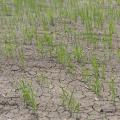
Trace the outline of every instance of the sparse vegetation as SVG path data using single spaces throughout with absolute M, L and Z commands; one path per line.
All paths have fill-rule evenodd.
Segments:
M 37 106 L 36 97 L 33 89 L 30 84 L 27 83 L 23 80 L 21 80 L 19 84 L 19 88 L 21 92 L 23 98 L 26 105 L 32 107 L 33 112 L 35 112 L 37 110 Z
M 15 84 L 20 78 L 28 78 L 33 80 L 35 87 L 28 83 L 28 81 L 21 80 L 19 83 L 19 87 L 22 97 L 19 97 L 19 100 L 24 100 L 25 105 L 31 107 L 34 112 L 38 112 L 38 119 L 70 119 L 68 118 L 64 118 L 63 112 L 59 111 L 60 107 L 61 107 L 71 114 L 76 113 L 81 117 L 77 119 L 97 119 L 101 119 L 101 114 L 93 115 L 94 109 L 95 105 L 99 106 L 99 102 L 108 102 L 106 103 L 114 102 L 115 107 L 120 109 L 120 105 L 116 106 L 118 100 L 120 101 L 118 93 L 120 92 L 119 86 L 120 86 L 119 80 L 120 76 L 120 34 L 119 36 L 120 28 L 120 0 L 0 0 L 0 80 L 1 82 L 0 87 L 6 90 L 1 90 L 0 97 L 0 101 L 4 101 L 10 93 L 7 90 Z M 61 84 L 77 90 L 69 91 L 67 87 L 62 89 L 59 99 L 59 89 Z M 101 101 L 98 100 L 93 106 L 87 106 L 94 98 L 93 96 L 99 97 Z M 57 106 L 55 112 L 57 118 L 52 118 L 51 111 L 53 113 L 54 106 Z M 50 116 L 43 113 L 41 118 L 41 112 L 50 111 Z M 42 101 L 41 105 L 37 106 L 37 100 Z M 85 113 L 87 110 L 86 118 L 84 118 L 83 111 L 83 107 Z M 11 103 L 5 103 L 5 107 L 0 107 L 4 109 Z M 3 118 L 2 110 L 0 117 L 2 120 L 9 118 Z M 59 106 L 59 100 L 62 100 L 62 106 Z M 106 119 L 109 119 L 110 116 L 106 114 Z M 36 86 L 37 91 L 35 95 L 34 91 Z M 114 74 L 115 78 L 110 80 L 109 75 L 112 79 Z M 18 101 L 18 100 L 15 96 L 15 101 Z M 14 118 L 18 120 L 23 118 Z M 15 109 L 20 109 L 19 106 Z M 13 101 L 14 97 L 10 99 Z M 74 96 L 77 95 L 78 99 Z M 110 96 L 112 98 L 108 100 Z M 4 103 L 0 103 L 1 106 Z M 5 95 L 3 95 L 4 91 Z M 5 96 L 5 98 L 1 97 Z
M 117 96 L 117 93 L 116 84 L 113 78 L 109 83 L 109 87 L 111 95 L 112 100 L 114 103 Z
M 78 113 L 80 110 L 80 103 L 75 99 L 74 94 L 74 88 L 72 92 L 69 91 L 63 88 L 62 87 L 62 92 L 60 97 L 62 102 L 63 106 L 67 108 L 65 109 L 67 109 L 72 113 Z

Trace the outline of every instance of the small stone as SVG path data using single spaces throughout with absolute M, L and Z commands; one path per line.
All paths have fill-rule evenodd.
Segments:
M 105 109 L 101 109 L 100 112 L 103 113 L 115 113 L 116 111 L 116 109 L 112 108 L 103 108 Z
M 11 70 L 14 71 L 18 71 L 19 69 L 19 67 L 15 65 L 13 66 L 12 66 Z
M 38 74 L 34 71 L 29 71 L 29 74 L 31 75 L 35 75 Z
M 99 100 L 96 96 L 95 99 L 97 102 Z

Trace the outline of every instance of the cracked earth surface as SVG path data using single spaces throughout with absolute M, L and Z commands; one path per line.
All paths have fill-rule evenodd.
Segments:
M 0 59 L 0 120 L 120 120 L 120 66 L 119 61 L 116 57 L 114 53 L 116 48 L 120 48 L 120 38 L 119 34 L 114 43 L 112 52 L 112 56 L 107 56 L 107 51 L 103 49 L 100 45 L 96 50 L 92 49 L 93 47 L 84 42 L 80 44 L 83 46 L 85 53 L 88 58 L 91 58 L 92 54 L 91 53 L 97 54 L 99 58 L 105 60 L 106 68 L 105 74 L 106 72 L 106 79 L 103 83 L 103 87 L 101 93 L 102 96 L 98 97 L 90 89 L 87 83 L 82 76 L 81 66 L 75 61 L 76 70 L 75 71 L 75 76 L 73 76 L 67 72 L 67 71 L 63 66 L 59 64 L 54 60 L 50 58 L 41 58 L 36 55 L 36 51 L 32 45 L 24 46 L 26 58 L 26 63 L 24 67 L 21 67 L 16 59 L 5 58 L 1 54 Z M 36 114 L 34 114 L 30 108 L 26 107 L 20 93 L 18 89 L 18 84 L 21 79 L 25 79 L 26 81 L 31 83 L 35 91 L 36 91 L 38 107 Z M 63 106 L 60 99 L 61 85 L 71 90 L 75 88 L 74 96 L 80 103 L 80 111 L 78 114 L 74 113 L 72 114 L 65 108 Z M 57 22 L 55 28 L 51 28 L 52 32 L 57 34 L 56 38 L 56 42 L 60 42 L 62 38 L 67 46 L 71 45 L 74 40 L 75 36 L 70 34 L 64 34 L 63 32 L 62 23 Z M 109 91 L 108 84 L 110 78 L 111 73 L 114 74 L 116 78 L 115 81 L 117 84 L 117 95 L 115 104 L 112 103 L 111 99 L 111 95 Z M 47 79 L 47 84 L 40 84 L 36 76 L 40 73 L 44 73 Z M 67 24 L 71 27 L 75 27 L 76 30 L 80 32 L 83 26 L 80 26 L 78 22 L 77 24 L 68 22 Z M 83 64 L 89 68 L 91 68 L 91 64 L 88 62 Z M 118 25 L 118 34 L 120 31 L 120 25 Z M 103 53 L 106 53 L 105 59 Z M 77 38 L 80 39 L 82 38 Z M 19 45 L 19 40 L 18 43 Z
M 119 120 L 120 118 L 120 109 L 119 94 L 117 100 L 117 101 L 114 106 L 111 101 L 110 99 L 109 101 L 109 91 L 107 91 L 107 83 L 104 84 L 103 97 L 99 98 L 92 92 L 82 80 L 82 79 L 81 75 L 77 73 L 75 78 L 68 74 L 65 69 L 62 69 L 61 65 L 59 65 L 53 61 L 45 59 L 41 59 L 37 60 L 37 58 L 33 63 L 32 59 L 30 62 L 29 56 L 26 66 L 23 68 L 17 64 L 17 61 L 15 61 L 8 59 L 3 58 L 0 62 L 0 95 L 0 120 Z M 36 114 L 33 114 L 32 111 L 25 106 L 17 87 L 19 80 L 23 79 L 23 78 L 28 81 L 31 82 L 37 94 L 38 109 Z M 62 106 L 60 99 L 61 85 L 70 89 L 76 88 L 75 89 L 75 95 L 77 100 L 79 100 L 80 104 L 80 110 L 79 114 L 76 115 L 75 113 L 71 115 L 69 111 Z M 37 80 L 37 74 L 41 73 L 41 72 L 45 74 L 47 78 L 48 82 L 48 84 L 44 85 L 40 85 Z M 118 91 L 120 91 L 119 85 L 120 85 L 118 82 Z M 78 72 L 79 70 L 81 68 L 78 68 Z M 118 78 L 119 80 L 119 75 Z

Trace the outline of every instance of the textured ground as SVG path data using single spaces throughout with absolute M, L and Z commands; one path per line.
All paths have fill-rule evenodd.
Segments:
M 0 120 L 78 120 L 77 117 L 80 120 L 119 120 L 120 118 L 120 81 L 119 83 L 120 75 L 120 66 L 118 63 L 112 64 L 114 63 L 113 61 L 111 66 L 108 62 L 108 67 L 106 72 L 106 76 L 108 80 L 111 73 L 111 69 L 113 69 L 116 74 L 116 79 L 118 95 L 116 100 L 116 104 L 114 105 L 113 105 L 111 100 L 110 99 L 110 94 L 108 89 L 108 85 L 107 81 L 104 82 L 102 92 L 102 96 L 99 98 L 89 89 L 81 75 L 81 67 L 76 63 L 77 68 L 75 72 L 75 77 L 68 73 L 67 72 L 61 65 L 57 64 L 55 60 L 50 60 L 50 58 L 42 58 L 36 57 L 33 51 L 32 46 L 27 46 L 29 47 L 25 47 L 26 53 L 26 64 L 24 68 L 20 66 L 17 62 L 17 60 L 9 59 L 2 57 L 1 56 L 0 63 L 0 116 Z M 24 103 L 19 92 L 17 88 L 18 82 L 22 79 L 32 82 L 33 87 L 37 94 L 38 109 L 36 115 L 33 114 L 32 111 L 25 107 Z M 61 86 L 61 85 L 68 88 L 72 90 L 75 87 L 75 91 L 74 95 L 81 105 L 80 108 L 80 113 L 76 115 L 77 114 L 72 114 L 72 115 L 63 107 L 60 100 Z M 40 73 L 44 73 L 47 78 L 47 80 L 46 84 L 40 85 L 39 84 L 37 80 L 37 74 L 39 74 Z M 89 62 L 85 65 L 89 66 Z M 113 60 L 114 62 L 114 57 L 111 61 Z
M 61 41 L 68 46 L 68 50 L 71 51 L 72 46 L 75 41 L 79 41 L 84 51 L 85 57 L 80 64 L 74 61 L 75 68 L 74 75 L 68 73 L 67 69 L 58 63 L 55 59 L 48 56 L 40 57 L 35 49 L 34 40 L 32 44 L 20 44 L 23 38 L 18 30 L 17 33 L 17 47 L 23 47 L 25 54 L 25 64 L 23 68 L 19 63 L 17 57 L 13 58 L 9 58 L 5 57 L 1 51 L 3 51 L 4 36 L 6 36 L 8 32 L 5 24 L 4 18 L 1 17 L 0 40 L 0 100 L 0 120 L 120 120 L 120 60 L 116 54 L 118 49 L 120 49 L 120 24 L 117 24 L 116 29 L 117 27 L 117 32 L 115 35 L 113 42 L 113 47 L 111 50 L 106 47 L 106 48 L 100 43 L 93 50 L 93 44 L 89 44 L 85 38 L 78 34 L 83 31 L 83 26 L 78 19 L 77 23 L 67 20 L 56 20 L 54 26 L 50 26 L 50 33 L 55 35 L 55 43 L 57 44 L 61 42 Z M 103 85 L 102 84 L 101 96 L 97 97 L 93 91 L 89 87 L 89 81 L 86 80 L 82 74 L 82 68 L 91 68 L 91 58 L 93 54 L 96 54 L 101 63 L 106 65 L 105 76 L 105 81 L 102 81 Z M 18 89 L 18 82 L 23 79 L 28 82 L 32 83 L 33 89 L 35 90 L 37 97 L 38 108 L 36 114 L 33 113 L 31 109 L 26 107 L 20 93 Z M 64 108 L 60 99 L 61 90 L 61 86 L 67 88 L 71 91 L 75 88 L 74 95 L 76 99 L 80 102 L 80 112 L 76 114 L 76 113 L 71 114 L 66 108 Z M 109 82 L 114 75 L 117 89 L 117 93 L 115 105 L 111 100 L 111 95 L 109 89 Z M 40 84 L 37 77 L 41 73 L 46 76 L 46 81 L 44 84 Z M 65 34 L 63 22 L 67 26 L 69 30 L 72 29 L 76 33 L 66 32 Z M 38 31 L 39 37 L 44 33 L 39 26 Z M 24 26 L 24 22 L 22 25 Z M 15 52 L 17 53 L 17 49 Z

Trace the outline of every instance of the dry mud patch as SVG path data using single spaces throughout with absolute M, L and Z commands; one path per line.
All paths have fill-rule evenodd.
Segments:
M 50 28 L 50 33 L 55 33 L 55 43 L 60 44 L 62 39 L 64 44 L 68 46 L 68 50 L 71 52 L 73 44 L 76 40 L 80 41 L 80 44 L 83 48 L 86 58 L 83 62 L 83 67 L 90 68 L 91 70 L 91 64 L 90 62 L 93 54 L 97 55 L 100 60 L 106 65 L 106 69 L 105 74 L 106 79 L 103 83 L 100 97 L 97 97 L 95 93 L 90 89 L 87 82 L 82 76 L 82 69 L 80 64 L 74 61 L 76 68 L 75 72 L 75 76 L 68 73 L 66 69 L 55 60 L 48 57 L 40 58 L 37 54 L 34 44 L 32 45 L 22 45 L 23 48 L 25 52 L 25 66 L 20 66 L 17 59 L 4 58 L 1 54 L 0 59 L 0 120 L 120 120 L 120 66 L 119 61 L 116 56 L 116 49 L 120 49 L 120 38 L 119 34 L 120 30 L 120 25 L 117 25 L 118 36 L 115 36 L 115 39 L 113 41 L 113 49 L 111 49 L 111 56 L 109 53 L 109 49 L 104 49 L 103 45 L 99 44 L 96 48 L 93 44 L 89 44 L 89 42 L 82 37 L 75 34 L 83 31 L 83 25 L 80 23 L 74 23 L 67 21 L 66 23 L 60 19 L 55 24 L 55 26 Z M 37 99 L 38 108 L 35 115 L 32 111 L 31 108 L 27 107 L 24 103 L 23 99 L 18 88 L 19 81 L 23 79 L 31 84 L 36 93 Z M 78 114 L 74 113 L 72 114 L 65 108 L 64 108 L 60 99 L 61 90 L 61 86 L 62 86 L 71 90 L 75 87 L 74 95 L 76 99 L 80 102 L 80 111 Z M 117 93 L 116 100 L 115 104 L 112 103 L 111 98 L 111 94 L 109 90 L 109 86 L 108 85 L 111 78 L 111 74 L 115 74 L 116 78 L 115 81 L 117 84 Z M 37 79 L 37 75 L 42 73 L 47 77 L 47 81 L 44 85 L 39 83 Z M 63 23 L 71 28 L 71 29 L 76 30 L 76 33 L 68 32 L 65 33 Z M 6 28 L 1 28 L 3 31 L 0 35 L 2 38 L 2 33 L 7 34 Z M 17 44 L 19 44 L 22 38 L 18 36 Z M 1 41 L 0 50 L 2 50 L 4 41 Z M 0 39 L 4 40 L 3 38 Z
M 97 97 L 87 86 L 82 80 L 82 79 L 79 73 L 76 78 L 70 77 L 72 76 L 68 74 L 65 69 L 62 69 L 61 65 L 59 65 L 53 61 L 47 60 L 48 59 L 33 60 L 27 59 L 29 60 L 24 68 L 23 68 L 17 64 L 17 61 L 7 60 L 3 58 L 0 62 L 1 65 L 0 70 L 0 120 L 104 120 L 119 120 L 120 118 L 120 111 L 119 94 L 117 100 L 116 105 L 111 104 L 113 103 L 109 99 L 109 91 L 107 91 L 107 83 L 104 84 L 103 96 L 107 96 L 105 97 L 97 98 Z M 29 82 L 32 82 L 32 85 L 37 94 L 37 98 L 38 108 L 36 114 L 33 114 L 31 109 L 26 107 L 18 89 L 17 88 L 18 84 L 21 79 L 24 79 Z M 61 85 L 70 89 L 76 88 L 75 89 L 75 91 L 74 96 L 75 94 L 77 100 L 79 100 L 80 104 L 80 111 L 78 115 L 74 114 L 71 116 L 70 112 L 63 107 L 60 98 L 61 89 Z M 47 78 L 49 85 L 42 85 L 38 84 L 37 78 L 37 74 L 41 73 L 42 71 L 47 77 Z M 120 91 L 120 84 L 119 81 L 117 85 L 118 94 Z

